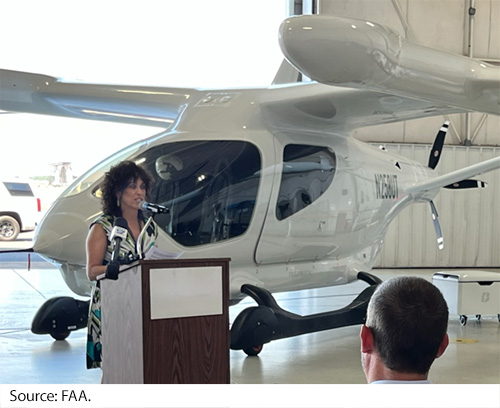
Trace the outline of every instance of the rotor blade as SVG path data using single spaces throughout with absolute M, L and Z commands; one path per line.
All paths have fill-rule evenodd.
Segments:
M 444 242 L 441 228 L 440 224 L 437 210 L 432 200 L 429 202 L 431 209 L 431 213 L 434 227 L 437 237 L 438 246 L 440 250 L 443 250 L 444 246 Z
M 445 121 L 437 134 L 429 157 L 429 161 L 428 165 L 431 169 L 435 169 L 439 161 L 444 143 L 445 137 L 448 130 L 449 125 L 449 121 Z
M 461 181 L 470 177 L 475 177 L 486 172 L 500 168 L 500 156 L 493 158 L 443 175 L 420 182 L 406 188 L 405 192 L 408 194 L 413 194 L 417 195 Z
M 482 181 L 469 179 L 467 179 L 445 186 L 444 187 L 444 188 L 451 189 L 462 189 L 481 188 L 485 188 L 489 185 L 487 183 Z

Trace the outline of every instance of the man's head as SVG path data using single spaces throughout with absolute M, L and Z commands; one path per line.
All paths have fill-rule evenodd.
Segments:
M 376 369 L 373 366 L 382 364 L 385 371 L 394 374 L 402 374 L 404 379 L 413 378 L 426 378 L 433 361 L 443 353 L 448 344 L 448 337 L 446 333 L 448 320 L 448 307 L 440 291 L 428 281 L 417 277 L 403 276 L 388 280 L 380 285 L 373 295 L 369 303 L 366 322 L 361 331 L 361 336 L 363 359 L 363 367 L 368 378 L 368 371 Z M 370 382 L 376 379 L 387 379 L 389 378 L 371 378 Z

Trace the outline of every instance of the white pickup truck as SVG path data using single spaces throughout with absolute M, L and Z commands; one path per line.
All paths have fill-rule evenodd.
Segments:
M 40 220 L 41 212 L 41 204 L 40 199 L 35 197 L 29 182 L 21 181 L 14 179 L 10 181 L 0 181 L 0 241 L 8 241 L 15 240 L 20 232 L 34 230 Z

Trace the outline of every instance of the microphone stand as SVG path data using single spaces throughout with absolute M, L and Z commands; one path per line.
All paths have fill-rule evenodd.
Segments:
M 148 219 L 146 222 L 139 235 L 136 244 L 136 251 L 138 255 L 139 259 L 143 259 L 145 255 L 143 252 L 142 243 L 142 239 L 149 226 L 153 220 L 154 214 L 152 214 Z

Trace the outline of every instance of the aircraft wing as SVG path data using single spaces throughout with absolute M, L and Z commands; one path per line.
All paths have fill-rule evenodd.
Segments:
M 433 190 L 473 177 L 477 176 L 486 172 L 500 168 L 500 156 L 454 171 L 449 173 L 424 182 L 418 183 L 405 189 L 406 193 L 415 195 L 424 194 L 428 191 Z
M 471 58 L 452 54 L 413 44 L 390 30 L 369 21 L 322 15 L 309 15 L 287 18 L 280 27 L 280 46 L 287 60 L 299 71 L 319 83 L 374 91 L 405 98 L 412 98 L 469 111 L 478 111 L 500 115 L 500 68 Z M 390 104 L 390 98 L 386 102 Z
M 179 119 L 182 113 L 189 103 L 200 98 L 201 91 L 194 89 L 133 86 L 71 82 L 45 75 L 15 71 L 0 70 L 0 110 L 21 112 L 144 125 L 168 128 Z M 436 115 L 463 112 L 464 110 L 433 102 L 366 90 L 341 88 L 315 83 L 277 85 L 258 90 L 261 96 L 262 112 L 269 128 L 283 128 L 291 125 L 295 128 L 317 129 L 322 131 L 348 134 L 349 130 L 360 127 Z
M 193 89 L 132 86 L 68 82 L 49 76 L 24 72 L 5 70 L 0 70 L 0 110 L 31 113 L 115 122 L 168 128 L 180 117 L 189 99 L 197 91 Z
M 379 92 L 367 89 L 352 89 L 315 83 L 302 83 L 288 86 L 269 93 L 261 99 L 263 117 L 268 128 L 277 130 L 296 129 L 340 134 L 347 136 L 351 130 L 362 127 L 391 123 L 420 118 L 433 116 L 467 112 L 467 109 L 447 105 L 431 100 L 420 99 L 397 95 L 386 92 Z
M 409 43 L 386 28 L 370 22 L 331 16 L 315 15 L 292 17 L 284 21 L 280 30 L 280 45 L 288 61 L 283 63 L 271 88 L 234 90 L 241 94 L 248 92 L 250 97 L 260 101 L 265 126 L 271 129 L 300 129 L 346 135 L 355 128 L 439 115 L 475 111 L 500 115 L 500 68 L 462 56 L 454 55 Z M 0 109 L 36 113 L 138 124 L 169 127 L 179 118 L 189 102 L 202 98 L 203 90 L 71 83 L 47 76 L 0 70 Z M 282 84 L 298 78 L 298 71 L 318 82 L 306 84 Z M 241 103 L 229 104 L 240 112 L 244 110 L 253 112 L 243 97 Z

